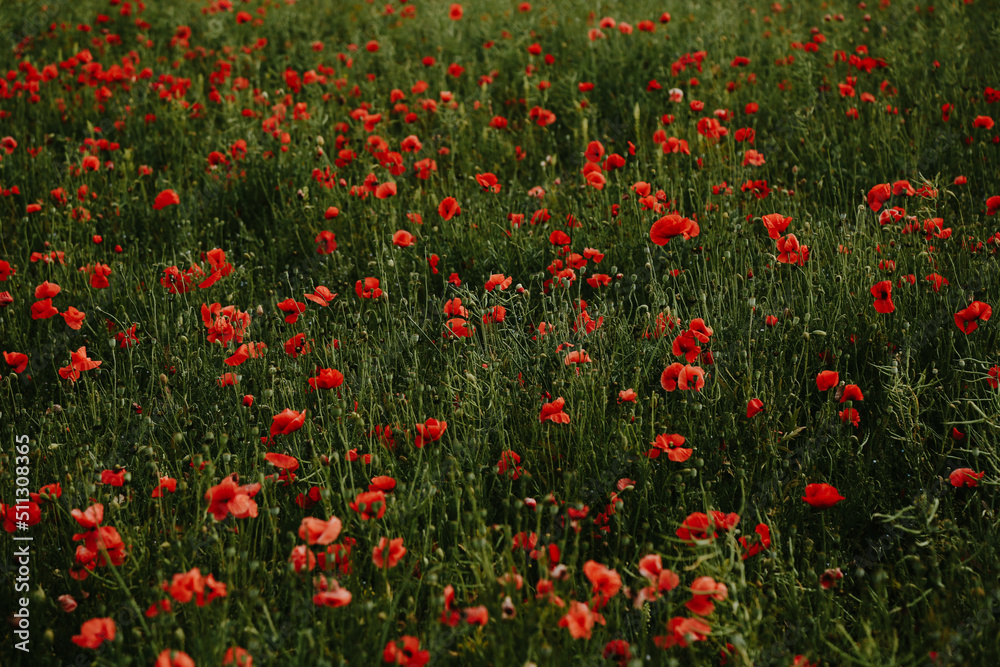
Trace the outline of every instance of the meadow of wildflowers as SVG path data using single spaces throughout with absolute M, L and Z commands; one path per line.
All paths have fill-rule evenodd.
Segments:
M 428 665 L 994 665 L 1000 652 L 1000 335 L 991 314 L 1000 304 L 1000 8 L 993 0 L 764 2 L 435 0 L 4 0 L 0 5 L 0 570 L 1 666 Z

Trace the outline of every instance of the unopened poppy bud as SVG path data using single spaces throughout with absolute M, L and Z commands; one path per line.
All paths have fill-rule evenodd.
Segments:
M 259 318 L 260 317 L 264 315 L 264 311 L 263 306 L 259 304 L 256 310 L 256 314 Z

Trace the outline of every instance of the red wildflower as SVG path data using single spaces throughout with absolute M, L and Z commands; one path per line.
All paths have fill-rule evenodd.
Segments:
M 407 551 L 403 544 L 404 538 L 400 537 L 389 540 L 388 538 L 382 537 L 372 553 L 372 561 L 379 569 L 395 567 Z
M 991 318 L 992 313 L 992 309 L 990 305 L 986 303 L 978 301 L 973 301 L 969 306 L 961 310 L 955 314 L 954 319 L 957 327 L 966 335 L 970 334 L 976 330 L 979 326 L 979 321 L 986 322 Z
M 81 627 L 80 634 L 73 636 L 70 640 L 75 644 L 83 648 L 96 649 L 106 641 L 114 641 L 116 634 L 116 625 L 113 619 L 109 618 L 94 618 L 84 622 Z
M 984 476 L 985 472 L 980 472 L 976 473 L 972 468 L 960 468 L 952 471 L 949 476 L 949 480 L 953 487 L 977 487 L 980 479 Z
M 555 423 L 566 424 L 570 423 L 570 417 L 563 409 L 565 405 L 565 400 L 562 396 L 553 401 L 543 404 L 539 416 L 539 422 L 551 421 Z
M 825 483 L 813 483 L 807 485 L 805 489 L 805 495 L 801 499 L 814 508 L 821 509 L 828 509 L 846 498 L 840 495 L 835 487 Z
M 222 521 L 231 513 L 237 518 L 252 518 L 258 515 L 258 506 L 252 498 L 260 491 L 260 484 L 256 483 L 240 486 L 237 481 L 235 473 L 222 480 L 219 484 L 212 487 L 207 491 L 204 497 L 209 503 L 208 511 L 212 514 L 216 521 Z
M 160 210 L 168 206 L 180 204 L 180 199 L 178 194 L 172 189 L 168 189 L 161 192 L 156 196 L 153 207 L 154 210 Z
M 420 449 L 428 442 L 438 441 L 445 431 L 447 427 L 447 422 L 439 421 L 434 418 L 428 418 L 424 424 L 416 424 L 415 427 L 418 433 L 415 439 L 415 446 Z

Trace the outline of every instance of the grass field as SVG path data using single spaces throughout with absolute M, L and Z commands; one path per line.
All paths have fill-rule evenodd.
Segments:
M 691 2 L 235 0 L 3 0 L 0 16 L 0 372 L 3 665 L 539 665 L 994 665 L 1000 652 L 1000 340 L 992 310 L 1000 305 L 1000 7 L 991 0 L 833 2 Z

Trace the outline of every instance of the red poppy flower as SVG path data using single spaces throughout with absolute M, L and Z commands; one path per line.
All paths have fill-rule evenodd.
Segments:
M 936 273 L 933 273 L 925 277 L 925 280 L 932 283 L 932 287 L 936 293 L 938 293 L 943 284 L 945 286 L 951 285 L 948 279 Z
M 153 207 L 154 210 L 160 210 L 168 206 L 177 205 L 180 203 L 179 195 L 173 189 L 168 189 L 161 192 L 156 196 Z
M 269 433 L 271 438 L 277 435 L 287 435 L 301 429 L 304 424 L 306 413 L 306 409 L 300 412 L 287 408 L 273 417 Z
M 809 246 L 801 245 L 794 233 L 789 235 L 779 238 L 776 243 L 779 254 L 778 259 L 779 263 L 804 265 L 809 256 Z
M 342 385 L 344 381 L 344 377 L 342 373 L 336 369 L 322 368 L 318 370 L 318 375 L 310 378 L 307 380 L 312 389 L 329 389 L 336 388 Z
M 502 274 L 492 274 L 484 285 L 485 290 L 489 292 L 498 287 L 502 291 L 507 289 L 512 284 L 512 278 L 506 277 Z
M 648 458 L 658 458 L 661 453 L 666 453 L 668 459 L 675 462 L 683 462 L 689 459 L 693 452 L 693 449 L 683 447 L 686 441 L 685 437 L 678 434 L 662 434 L 657 436 L 651 444 L 653 448 L 647 451 Z
M 78 310 L 72 306 L 70 306 L 65 313 L 58 313 L 66 322 L 66 326 L 78 332 L 83 325 L 83 321 L 87 314 Z
M 48 298 L 32 303 L 31 312 L 32 319 L 38 320 L 41 319 L 48 319 L 59 314 L 59 310 L 52 306 L 52 298 Z
M 605 619 L 601 615 L 594 612 L 584 603 L 576 601 L 572 601 L 567 612 L 559 621 L 559 627 L 567 628 L 574 639 L 590 639 L 594 625 L 598 623 L 605 626 Z
M 992 309 L 990 305 L 986 303 L 978 301 L 973 301 L 969 306 L 961 310 L 955 314 L 954 319 L 956 325 L 961 331 L 967 335 L 975 331 L 979 326 L 979 321 L 986 322 L 991 318 L 992 313 Z
M 396 488 L 396 481 L 393 477 L 387 476 L 377 476 L 372 478 L 369 487 L 369 491 L 381 491 L 384 493 L 390 493 Z
M 416 424 L 415 427 L 418 433 L 415 439 L 415 446 L 420 449 L 428 442 L 438 441 L 447 428 L 447 422 L 439 421 L 434 418 L 428 418 L 424 424 Z
M 676 356 L 684 356 L 686 361 L 690 363 L 694 362 L 701 353 L 702 349 L 699 344 L 699 341 L 691 331 L 684 331 L 673 340 L 672 347 L 672 353 Z
M 844 388 L 840 401 L 841 404 L 849 400 L 856 401 L 863 401 L 864 398 L 863 394 L 858 386 L 854 384 L 847 384 Z
M 26 369 L 29 359 L 25 353 L 13 352 L 9 353 L 4 350 L 3 356 L 6 363 L 13 368 L 13 371 L 18 374 L 22 373 Z
M 175 574 L 169 584 L 163 582 L 160 587 L 178 603 L 185 604 L 193 599 L 198 607 L 203 607 L 214 599 L 227 597 L 226 585 L 215 580 L 213 575 L 203 576 L 198 568 L 193 568 L 187 572 Z
M 84 510 L 74 509 L 70 511 L 71 515 L 81 527 L 87 530 L 91 530 L 96 528 L 102 523 L 104 514 L 104 504 L 96 503 Z
M 665 368 L 660 378 L 661 386 L 665 391 L 671 392 L 677 389 L 684 390 L 690 390 L 700 391 L 704 385 L 704 369 L 695 366 L 687 365 L 683 365 L 676 362 Z
M 982 128 L 988 130 L 993 128 L 995 123 L 991 117 L 983 115 L 977 115 L 972 123 L 975 128 Z
M 832 568 L 824 571 L 820 578 L 820 585 L 824 590 L 828 590 L 834 587 L 839 580 L 843 578 L 843 574 L 840 568 Z M 793 664 L 797 667 L 800 665 L 809 665 L 808 661 L 803 660 L 799 661 L 798 656 Z
M 860 420 L 860 413 L 855 409 L 851 408 L 842 410 L 838 413 L 843 423 L 851 423 L 856 428 L 858 427 Z
M 317 584 L 318 592 L 312 597 L 313 603 L 317 606 L 325 606 L 333 608 L 342 607 L 350 603 L 352 599 L 352 595 L 348 590 L 341 588 L 339 584 L 335 579 L 327 580 L 326 577 L 321 575 Z
M 571 237 L 565 232 L 561 230 L 555 230 L 550 234 L 549 239 L 551 244 L 559 246 L 569 245 L 571 242 Z
M 821 372 L 817 375 L 816 382 L 819 391 L 826 391 L 838 385 L 839 381 L 839 372 L 826 370 Z
M 748 403 L 746 413 L 747 418 L 751 418 L 763 410 L 763 402 L 758 398 L 752 398 Z
M 252 667 L 252 656 L 248 651 L 240 647 L 229 647 L 226 652 L 222 663 L 223 667 L 227 667 L 230 665 L 237 667 Z
M 454 197 L 449 196 L 443 199 L 438 206 L 439 215 L 446 221 L 450 220 L 455 216 L 461 214 L 461 209 Z
M 972 468 L 960 468 L 950 472 L 949 479 L 953 487 L 977 487 L 980 479 L 984 476 L 985 472 L 980 472 L 976 473 Z
M 284 319 L 286 323 L 293 323 L 297 322 L 299 315 L 306 310 L 306 304 L 303 302 L 298 302 L 291 298 L 287 298 L 276 305 L 279 309 L 287 314 Z
M 195 662 L 189 655 L 182 651 L 171 649 L 164 649 L 159 655 L 156 662 L 153 667 L 195 667 Z
M 90 272 L 90 284 L 92 288 L 99 289 L 103 289 L 109 287 L 110 283 L 106 276 L 111 275 L 112 271 L 109 265 L 97 263 Z
M 876 312 L 886 314 L 894 312 L 895 308 L 892 298 L 892 282 L 887 280 L 876 283 L 871 287 L 870 292 L 875 299 L 874 306 Z
M 245 344 L 239 346 L 233 354 L 224 360 L 224 363 L 233 367 L 238 366 L 250 358 L 249 347 Z
M 324 286 L 320 285 L 315 288 L 313 293 L 304 295 L 304 298 L 322 307 L 327 307 L 337 295 Z
M 406 230 L 398 230 L 393 235 L 392 239 L 395 246 L 403 248 L 410 247 L 415 243 L 416 237 Z
M 100 483 L 110 485 L 110 486 L 121 487 L 124 485 L 126 470 L 124 468 L 114 471 L 106 469 L 102 471 Z
M 299 333 L 287 340 L 284 345 L 284 351 L 294 359 L 301 355 L 310 353 L 312 349 L 311 341 L 305 341 L 305 333 Z
M 499 193 L 502 187 L 495 174 L 487 172 L 487 173 L 478 174 L 474 175 L 477 182 L 483 190 L 485 192 Z
M 718 535 L 715 529 L 719 529 L 728 532 L 737 526 L 740 520 L 739 514 L 731 513 L 727 514 L 719 511 L 712 511 L 708 514 L 701 512 L 695 512 L 689 515 L 682 523 L 675 534 L 684 541 L 690 543 L 697 540 L 715 539 Z
M 632 388 L 624 390 L 618 392 L 618 403 L 631 402 L 635 402 L 637 399 L 637 394 Z
M 380 283 L 379 279 L 372 277 L 368 277 L 363 281 L 359 280 L 356 282 L 355 291 L 359 298 L 369 299 L 378 298 L 384 293 L 379 287 Z
M 587 284 L 592 288 L 596 289 L 610 285 L 612 279 L 610 275 L 599 273 L 595 273 L 586 279 Z
M 151 496 L 153 498 L 158 498 L 162 497 L 164 492 L 175 493 L 177 483 L 176 479 L 164 476 L 160 478 L 157 487 L 152 491 Z
M 406 553 L 407 549 L 403 546 L 404 538 L 401 537 L 390 540 L 384 536 L 372 552 L 372 561 L 379 569 L 395 567 Z
M 883 183 L 875 186 L 870 190 L 867 197 L 869 206 L 873 212 L 878 212 L 884 203 L 890 199 L 892 191 L 888 183 Z
M 539 422 L 551 421 L 555 423 L 564 424 L 570 423 L 570 417 L 563 409 L 565 406 L 565 400 L 562 396 L 553 401 L 543 404 L 539 416 Z
M 68 379 L 75 382 L 79 378 L 81 373 L 98 368 L 104 362 L 100 361 L 94 361 L 87 356 L 86 347 L 84 346 L 71 354 L 71 361 L 69 365 L 59 369 L 59 375 L 64 379 Z
M 377 199 L 385 199 L 397 195 L 397 185 L 393 182 L 388 182 L 377 185 L 374 194 Z
M 407 635 L 403 635 L 399 640 L 388 642 L 383 652 L 383 660 L 387 663 L 399 665 L 403 667 L 423 667 L 430 661 L 430 653 L 426 650 L 420 650 L 419 638 Z
M 386 506 L 385 493 L 380 490 L 359 493 L 356 498 L 349 506 L 350 509 L 360 514 L 362 520 L 380 519 L 385 514 Z
M 451 335 L 457 338 L 467 338 L 472 336 L 473 334 L 474 327 L 469 327 L 467 321 L 462 318 L 449 318 L 445 323 L 447 330 L 444 335 L 446 336 Z
M 986 216 L 993 216 L 997 214 L 1000 209 L 1000 195 L 988 197 L 986 203 Z
M 306 517 L 302 519 L 298 533 L 299 537 L 305 541 L 309 545 L 327 545 L 335 541 L 340 534 L 342 527 L 342 523 L 340 519 L 335 516 L 331 516 L 328 520 L 324 521 L 313 517 Z
M 113 619 L 109 618 L 93 618 L 83 623 L 80 630 L 80 634 L 73 636 L 70 640 L 75 644 L 83 648 L 96 649 L 106 641 L 114 641 L 116 634 L 116 625 Z
M 771 543 L 770 530 L 766 524 L 760 523 L 755 529 L 758 539 L 751 545 L 747 536 L 741 536 L 738 541 L 744 549 L 742 560 L 746 560 L 751 557 L 770 547 Z
M 334 233 L 330 231 L 322 231 L 315 237 L 315 242 L 317 245 L 317 253 L 322 254 L 332 254 L 337 248 L 336 238 Z
M 845 499 L 844 497 L 839 494 L 836 488 L 831 485 L 824 483 L 814 483 L 806 485 L 805 494 L 801 499 L 814 508 L 819 509 L 827 509 Z
M 261 485 L 257 483 L 240 486 L 236 480 L 236 475 L 232 474 L 222 480 L 219 484 L 212 487 L 207 491 L 204 497 L 209 503 L 208 512 L 212 514 L 216 521 L 222 521 L 231 513 L 237 518 L 252 518 L 258 515 L 258 505 L 252 498 L 259 492 Z
M 762 216 L 762 220 L 770 238 L 776 240 L 778 240 L 793 219 L 790 217 L 786 217 L 778 213 L 774 213 Z
M 771 191 L 766 180 L 759 179 L 757 180 L 747 180 L 741 187 L 741 192 L 749 192 L 753 194 L 756 199 L 763 199 L 768 197 Z
M 677 214 L 670 214 L 655 221 L 650 229 L 650 239 L 655 245 L 663 246 L 673 238 L 679 236 L 686 240 L 698 236 L 700 232 L 697 222 Z
M 269 452 L 265 454 L 264 459 L 280 470 L 277 481 L 283 482 L 286 487 L 297 478 L 294 473 L 300 466 L 300 462 L 295 457 L 279 453 Z M 266 478 L 271 479 L 275 477 L 271 475 Z
M 620 574 L 593 560 L 588 560 L 584 565 L 583 569 L 585 576 L 591 584 L 593 593 L 598 601 L 597 606 L 602 606 L 621 590 L 622 584 Z
M 728 589 L 724 583 L 718 582 L 710 576 L 697 577 L 692 583 L 691 588 L 694 597 L 684 605 L 688 610 L 700 616 L 710 615 L 714 611 L 715 606 L 712 600 L 725 600 L 728 596 Z
M 506 308 L 503 306 L 495 306 L 490 308 L 483 314 L 482 319 L 484 325 L 487 325 L 495 323 L 502 323 L 506 316 Z

